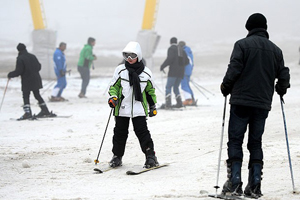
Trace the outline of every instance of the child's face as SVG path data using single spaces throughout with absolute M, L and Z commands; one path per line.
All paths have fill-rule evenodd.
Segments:
M 134 59 L 128 58 L 127 61 L 131 64 L 133 64 L 137 62 L 137 57 Z

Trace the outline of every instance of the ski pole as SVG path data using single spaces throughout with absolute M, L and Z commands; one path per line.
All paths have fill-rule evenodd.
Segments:
M 285 115 L 283 105 L 284 101 L 282 96 L 280 96 L 281 107 L 283 118 L 284 126 L 286 141 L 288 155 L 289 163 L 290 170 L 292 182 L 293 189 L 293 193 L 296 193 L 295 188 L 293 174 L 291 159 L 290 154 L 289 146 L 288 137 L 286 123 Z
M 213 187 L 216 188 L 216 198 L 217 196 L 217 192 L 218 188 L 221 188 L 218 185 L 219 178 L 220 166 L 221 159 L 222 149 L 223 140 L 224 132 L 225 121 L 226 105 L 227 101 L 227 97 L 226 95 L 224 102 L 224 108 L 223 112 L 222 127 L 221 135 L 220 146 L 219 153 L 218 164 L 218 168 L 217 175 L 216 186 Z
M 193 81 L 191 81 L 195 87 L 202 95 L 208 99 L 209 99 L 200 89 Z
M 0 113 L 1 111 L 1 110 L 4 99 L 8 86 L 9 82 L 10 79 L 8 78 L 6 86 L 4 92 L 3 96 L 0 107 Z
M 52 85 L 56 82 L 53 80 L 47 84 L 47 88 L 40 94 L 42 95 L 47 91 L 48 91 L 51 86 L 52 88 Z
M 108 84 L 103 94 L 103 95 L 107 94 L 108 91 L 111 85 L 111 83 L 113 79 L 111 79 L 111 80 Z
M 214 96 L 215 96 L 215 94 L 211 92 L 202 86 L 192 80 L 191 79 L 192 82 L 206 91 Z
M 100 147 L 97 157 L 97 158 L 98 159 L 94 160 L 95 164 L 96 166 L 98 162 L 99 164 L 99 160 L 98 160 L 102 147 L 104 140 L 106 134 L 110 119 L 112 114 L 113 108 L 111 108 L 110 114 L 108 120 L 105 130 L 102 141 Z
M 152 82 L 155 87 L 155 89 L 159 89 L 157 90 L 162 93 L 164 96 L 164 92 L 153 82 L 155 81 Z

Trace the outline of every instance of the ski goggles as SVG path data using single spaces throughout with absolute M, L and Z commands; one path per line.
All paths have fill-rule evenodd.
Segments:
M 137 58 L 137 54 L 133 53 L 131 53 L 123 52 L 123 56 L 126 61 L 129 59 L 131 59 L 132 60 Z

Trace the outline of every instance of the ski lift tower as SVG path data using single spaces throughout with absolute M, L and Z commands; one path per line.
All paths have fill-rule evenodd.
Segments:
M 152 57 L 154 53 L 159 42 L 160 36 L 154 31 L 156 20 L 156 18 L 158 10 L 159 0 L 146 0 L 144 14 L 143 19 L 142 30 L 138 32 L 137 38 L 137 42 L 139 42 L 141 46 L 143 55 L 143 57 L 146 61 L 146 65 L 151 69 L 153 64 L 153 59 Z
M 43 79 L 55 79 L 55 73 L 54 75 L 52 56 L 54 51 L 56 47 L 56 32 L 52 30 L 46 29 L 46 22 L 45 15 L 43 7 L 42 0 L 29 0 L 32 17 L 34 28 L 32 32 L 33 49 L 32 50 L 33 52 L 37 57 L 42 66 L 40 73 Z

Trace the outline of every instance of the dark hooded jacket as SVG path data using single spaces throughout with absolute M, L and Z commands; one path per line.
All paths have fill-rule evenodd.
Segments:
M 176 44 L 173 44 L 169 47 L 166 60 L 163 63 L 160 68 L 160 70 L 162 70 L 166 67 L 169 66 L 168 78 L 169 77 L 176 77 L 183 78 L 184 74 L 184 66 L 180 66 L 179 64 L 178 55 L 178 48 Z
M 246 38 L 240 40 L 235 43 L 228 68 L 222 83 L 225 87 L 231 91 L 230 104 L 247 106 L 271 110 L 272 96 L 273 98 L 275 78 L 277 78 L 279 86 L 288 89 L 290 77 L 289 72 L 289 68 L 284 66 L 284 61 L 281 49 L 269 40 L 269 36 L 266 30 L 261 28 L 257 28 L 250 31 Z
M 21 76 L 22 90 L 23 91 L 32 91 L 37 90 L 42 88 L 42 81 L 39 72 L 41 69 L 41 65 L 35 55 L 28 53 L 26 49 L 21 51 L 20 51 L 18 56 L 17 59 L 16 65 L 16 69 L 8 74 L 8 77 L 11 78 Z

